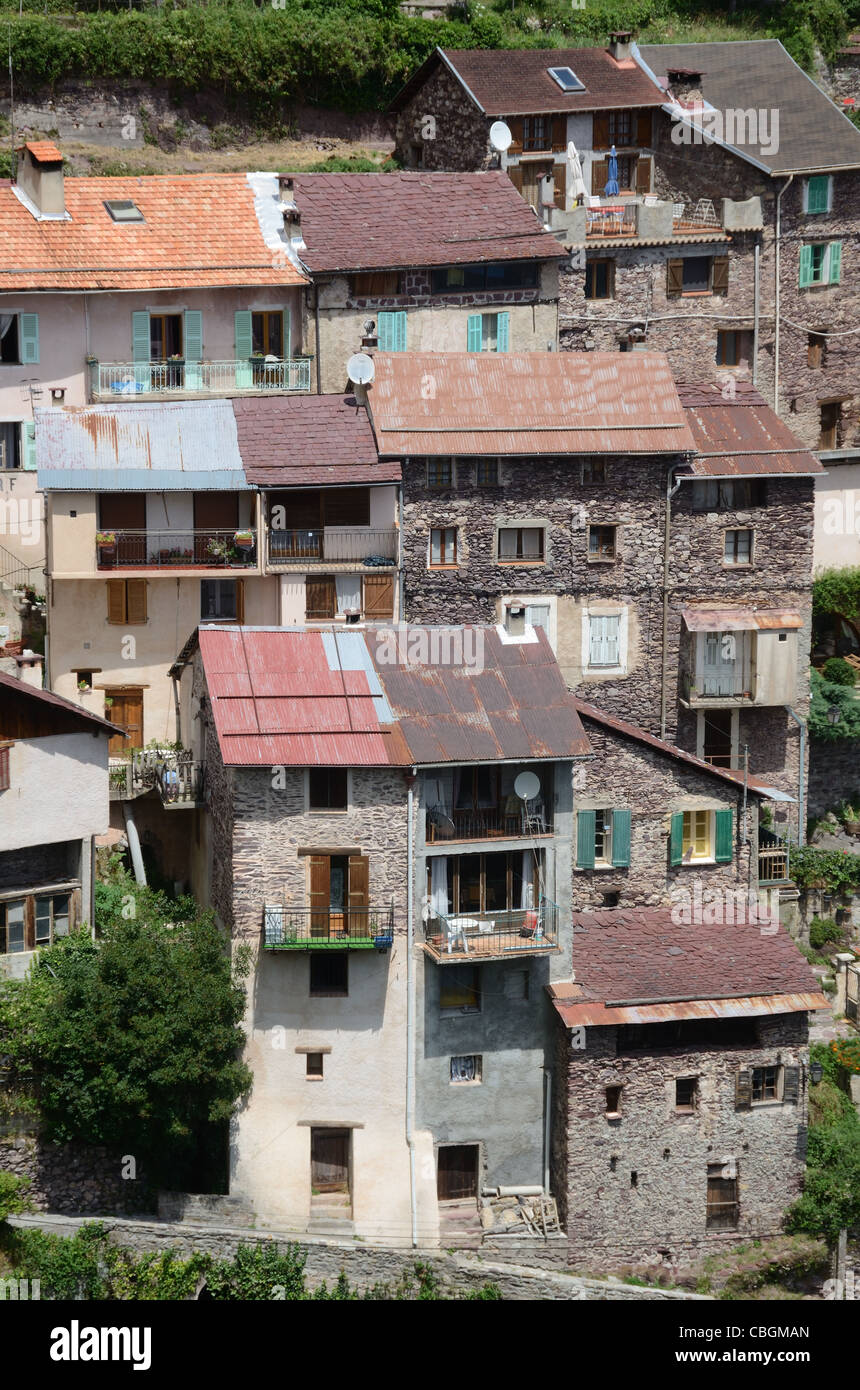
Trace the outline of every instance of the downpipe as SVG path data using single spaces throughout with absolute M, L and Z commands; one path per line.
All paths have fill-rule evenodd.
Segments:
M 806 745 L 806 722 L 787 704 L 784 709 L 799 727 L 799 760 L 798 805 L 798 833 L 797 842 L 799 847 L 805 844 L 806 828 L 804 784 Z
M 411 1235 L 412 1248 L 417 1248 L 417 1203 L 414 1122 L 415 1078 L 415 1005 L 414 932 L 413 833 L 414 787 L 417 771 L 413 767 L 407 777 L 407 950 L 407 1063 L 406 1086 L 406 1140 L 409 1153 Z
M 675 469 L 673 465 L 668 472 L 664 527 L 664 553 L 662 599 L 662 638 L 661 661 L 660 718 L 660 738 L 666 740 L 667 704 L 666 687 L 668 664 L 668 630 L 670 533 L 671 529 L 671 502 L 681 485 L 681 478 L 674 479 Z

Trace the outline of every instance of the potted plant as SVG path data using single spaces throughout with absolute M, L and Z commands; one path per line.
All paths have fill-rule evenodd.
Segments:
M 108 553 L 112 552 L 116 546 L 116 536 L 114 532 L 110 531 L 98 531 L 96 534 L 96 542 L 100 549 Z
M 253 547 L 254 541 L 254 535 L 252 529 L 243 529 L 237 531 L 234 535 L 233 539 L 236 546 L 240 549 L 247 550 Z
M 221 539 L 214 537 L 210 537 L 206 544 L 206 553 L 215 561 L 225 563 L 229 561 L 235 553 L 233 543 L 225 539 Z

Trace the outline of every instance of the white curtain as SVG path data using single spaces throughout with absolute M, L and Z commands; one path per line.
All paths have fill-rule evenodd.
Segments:
M 0 340 L 5 336 L 12 324 L 14 317 L 12 314 L 4 314 L 0 313 Z
M 532 851 L 525 850 L 522 856 L 522 873 L 521 908 L 526 909 L 534 906 L 533 876 L 533 856 Z
M 348 609 L 361 610 L 361 576 L 357 574 L 340 574 L 335 576 L 337 612 L 340 616 Z
M 426 777 L 425 784 L 425 804 L 428 809 L 441 807 L 450 815 L 453 805 L 453 771 L 442 771 Z
M 443 856 L 436 856 L 431 859 L 431 903 L 434 914 L 441 916 L 447 916 L 449 911 L 448 900 L 448 879 L 447 858 Z

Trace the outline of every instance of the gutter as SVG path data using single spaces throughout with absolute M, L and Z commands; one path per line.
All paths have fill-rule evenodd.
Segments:
M 411 1225 L 411 1243 L 413 1248 L 417 1248 L 417 1206 L 414 1119 L 415 1087 L 415 970 L 414 953 L 414 899 L 413 866 L 414 840 L 413 836 L 414 788 L 418 768 L 413 766 L 407 776 L 407 1015 L 406 1047 L 407 1059 L 405 1105 L 406 1140 L 409 1152 L 410 1203 Z
M 671 519 L 671 500 L 680 488 L 682 479 L 674 477 L 677 465 L 672 465 L 668 471 L 664 527 L 664 555 L 662 597 L 662 636 L 661 659 L 660 714 L 660 738 L 665 741 L 666 737 L 667 709 L 667 698 L 666 685 L 668 665 L 668 592 L 670 567 L 669 558 Z
M 781 224 L 781 199 L 795 177 L 792 172 L 778 194 L 776 200 L 774 258 L 774 275 L 775 279 L 774 294 L 774 411 L 779 416 L 779 357 L 780 335 L 780 246 Z

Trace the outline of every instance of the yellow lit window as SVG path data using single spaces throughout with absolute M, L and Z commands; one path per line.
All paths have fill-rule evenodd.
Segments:
M 685 812 L 683 818 L 683 854 L 686 859 L 689 853 L 692 859 L 711 858 L 712 854 L 710 827 L 710 811 L 701 811 Z

